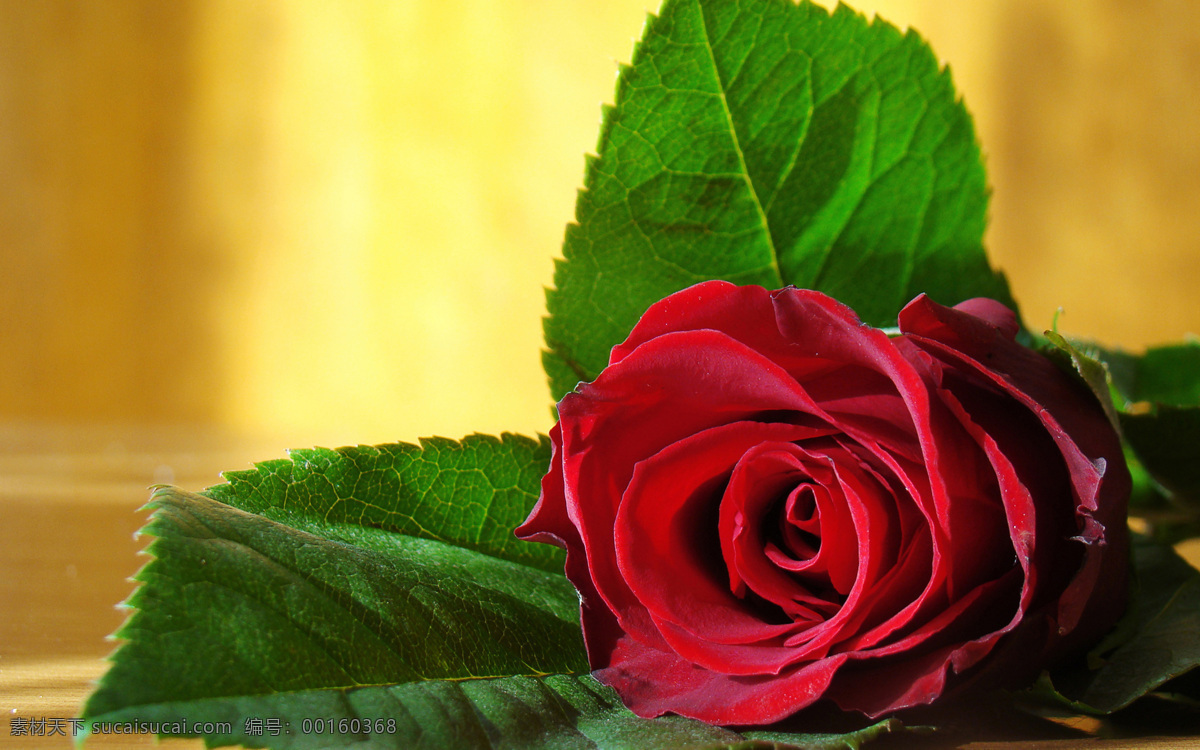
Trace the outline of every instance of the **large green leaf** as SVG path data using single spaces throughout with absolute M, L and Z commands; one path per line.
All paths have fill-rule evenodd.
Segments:
M 136 610 L 116 635 L 127 641 L 115 653 L 112 666 L 86 705 L 85 713 L 94 719 L 124 708 L 207 698 L 237 698 L 280 692 L 454 679 L 580 671 L 587 669 L 577 621 L 578 598 L 562 576 L 441 542 L 337 522 L 312 523 L 305 532 L 192 493 L 166 488 L 156 492 L 150 504 L 154 512 L 144 532 L 155 537 L 147 550 L 154 558 L 136 577 L 142 584 L 128 602 Z
M 562 558 L 554 548 L 515 540 L 511 529 L 527 515 L 537 497 L 539 479 L 549 461 L 549 443 L 508 435 L 501 439 L 473 435 L 460 443 L 439 438 L 421 444 L 295 451 L 290 459 L 267 462 L 199 495 L 162 487 L 152 497 L 153 514 L 144 531 L 155 538 L 147 549 L 154 559 L 137 575 L 141 584 L 129 601 L 135 612 L 116 635 L 125 640 L 85 710 L 91 718 L 170 702 L 262 696 L 278 692 L 587 670 L 578 624 L 578 597 L 561 573 Z
M 956 97 L 950 76 L 915 32 L 902 33 L 880 19 L 870 22 L 842 5 L 832 14 L 812 3 L 787 0 L 666 0 L 619 76 L 615 106 L 605 112 L 597 157 L 589 161 L 585 182 L 547 301 L 545 365 L 555 399 L 604 368 L 610 348 L 622 340 L 649 304 L 688 285 L 714 278 L 774 288 L 789 284 L 821 290 L 854 307 L 868 324 L 893 325 L 900 306 L 922 290 L 946 305 L 983 294 L 1012 304 L 1005 281 L 989 268 L 981 245 L 988 192 L 971 118 Z
M 1183 407 L 1200 406 L 1200 340 L 1193 338 L 1181 343 L 1150 348 L 1141 356 L 1110 350 L 1102 353 L 1109 367 L 1116 388 L 1127 403 L 1148 402 Z
M 334 450 L 321 448 L 290 451 L 289 458 L 260 463 L 253 470 L 225 473 L 226 484 L 209 488 L 203 494 L 244 510 L 305 530 L 315 523 L 340 522 L 440 541 L 549 571 L 562 572 L 564 557 L 554 546 L 519 541 L 512 530 L 524 520 L 538 497 L 540 480 L 550 463 L 550 442 L 544 435 L 537 441 L 507 433 L 499 439 L 484 435 L 470 435 L 460 442 L 444 438 L 423 439 L 419 446 L 405 443 L 347 447 Z
M 274 694 L 226 700 L 203 700 L 177 704 L 163 704 L 104 717 L 106 721 L 134 720 L 173 723 L 183 719 L 227 724 L 230 731 L 207 734 L 213 744 L 243 744 L 280 748 L 341 747 L 364 748 L 572 748 L 583 747 L 630 748 L 703 745 L 739 741 L 739 734 L 685 719 L 642 720 L 627 711 L 613 693 L 589 676 L 547 675 L 452 681 L 443 680 L 347 689 Z

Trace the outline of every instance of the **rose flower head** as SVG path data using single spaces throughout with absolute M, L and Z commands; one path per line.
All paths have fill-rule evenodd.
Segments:
M 717 724 L 749 725 L 776 722 L 823 698 L 872 716 L 927 703 L 967 687 L 1024 685 L 1057 660 L 1080 653 L 1099 639 L 1123 613 L 1127 593 L 1129 476 L 1118 437 L 1094 395 L 1049 360 L 1016 342 L 1016 314 L 993 299 L 974 299 L 949 309 L 919 295 L 900 312 L 897 337 L 861 323 L 852 310 L 819 292 L 705 282 L 667 297 L 650 307 L 593 383 L 582 383 L 559 403 L 551 463 L 538 503 L 517 535 L 567 548 L 566 574 L 580 593 L 583 633 L 591 666 L 636 714 L 647 717 L 671 712 Z

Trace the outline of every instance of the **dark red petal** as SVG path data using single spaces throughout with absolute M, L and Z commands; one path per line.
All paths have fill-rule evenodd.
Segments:
M 844 710 L 861 712 L 872 718 L 903 709 L 931 704 L 944 695 L 947 685 L 948 662 L 954 646 L 945 646 L 932 652 L 916 654 L 910 657 L 881 663 L 874 659 L 868 662 L 849 661 L 830 687 L 827 695 Z
M 894 564 L 877 572 L 855 609 L 853 627 L 847 626 L 844 638 L 838 645 L 839 650 L 847 651 L 863 649 L 888 641 L 898 632 L 907 632 L 918 626 L 943 607 L 945 600 L 944 587 L 932 578 L 931 573 L 934 566 L 932 544 L 928 529 L 924 529 L 907 543 Z
M 624 343 L 613 348 L 609 366 L 619 363 L 644 344 L 672 333 L 705 330 L 718 331 L 750 348 L 783 369 L 808 390 L 820 394 L 817 400 L 842 405 L 849 422 L 855 417 L 875 417 L 869 423 L 877 434 L 882 425 L 886 432 L 911 435 L 912 427 L 903 405 L 922 389 L 905 359 L 897 354 L 885 333 L 861 323 L 852 309 L 819 292 L 788 287 L 771 292 L 756 286 L 737 286 L 721 281 L 710 281 L 682 290 L 650 306 Z M 889 405 L 880 400 L 869 404 L 865 401 L 883 395 L 894 398 L 898 392 L 904 401 Z M 895 423 L 889 429 L 883 422 Z
M 707 430 L 680 441 L 639 465 L 625 493 L 613 532 L 619 571 L 640 605 L 653 617 L 656 628 L 673 648 L 693 661 L 730 673 L 751 674 L 777 670 L 795 656 L 790 650 L 778 648 L 778 643 L 797 626 L 790 621 L 769 623 L 743 600 L 733 595 L 724 575 L 716 520 L 720 493 L 734 464 L 748 449 L 762 442 L 808 438 L 813 430 L 793 425 L 740 422 Z M 644 642 L 650 640 L 640 628 L 630 632 Z M 738 644 L 753 644 L 748 648 L 732 648 Z
M 987 298 L 972 298 L 964 301 L 954 306 L 954 309 L 965 313 L 981 320 L 998 330 L 1002 335 L 1013 340 L 1021 328 L 1015 312 L 1003 304 L 993 299 Z
M 827 459 L 812 455 L 796 444 L 765 442 L 749 448 L 734 470 L 721 502 L 719 522 L 720 540 L 732 588 L 744 589 L 743 583 L 758 595 L 789 612 L 796 598 L 810 589 L 797 583 L 803 581 L 818 591 L 825 589 L 836 600 L 849 592 L 857 575 L 859 564 L 858 537 L 848 502 Z M 811 527 L 821 546 L 803 561 L 797 560 L 783 569 L 766 554 L 765 524 L 780 526 L 779 517 L 765 518 L 769 511 L 780 512 L 780 503 L 798 483 L 808 487 L 816 505 L 812 514 L 814 523 Z
M 831 687 L 830 695 L 843 709 L 861 711 L 872 717 L 907 708 L 931 703 L 944 695 L 950 674 L 962 675 L 992 653 L 1003 636 L 1017 625 L 1018 618 L 1000 628 L 997 623 L 1008 617 L 1002 604 L 1015 602 L 1019 585 L 1019 570 L 1013 570 L 1004 577 L 984 584 L 942 612 L 938 617 L 904 639 L 885 648 L 859 650 L 850 654 L 852 660 L 839 680 Z M 971 631 L 983 631 L 985 635 L 971 640 Z
M 1015 568 L 999 578 L 983 583 L 957 600 L 947 604 L 933 617 L 911 632 L 873 648 L 857 647 L 858 652 L 875 656 L 898 655 L 923 650 L 924 644 L 946 642 L 957 644 L 968 644 L 975 641 L 986 641 L 988 649 L 995 638 L 1016 626 L 1019 621 L 1017 605 L 1021 591 L 1022 570 Z M 964 669 L 982 657 L 983 653 L 973 647 L 974 656 L 968 665 L 965 655 L 958 658 Z
M 555 544 L 567 550 L 565 573 L 578 592 L 581 600 L 581 624 L 590 664 L 593 669 L 606 666 L 616 642 L 622 631 L 615 617 L 600 596 L 588 572 L 587 553 L 578 530 L 567 513 L 563 483 L 561 430 L 557 423 L 551 431 L 552 453 L 550 468 L 543 478 L 541 495 L 526 521 L 516 529 L 516 535 L 521 539 Z
M 745 320 L 750 328 L 773 327 L 773 316 L 765 288 L 752 286 L 741 287 L 725 281 L 714 280 L 700 283 L 674 293 L 650 306 L 643 314 L 626 339 L 611 350 L 609 365 L 617 364 L 641 344 L 668 333 L 709 329 L 730 333 L 729 326 L 734 321 Z
M 1057 616 L 1060 636 L 1074 632 L 1064 645 L 1064 649 L 1098 638 L 1122 613 L 1126 598 L 1128 539 L 1125 517 L 1131 484 L 1118 437 L 1092 394 L 1045 358 L 1013 341 L 1011 329 L 965 311 L 943 307 L 922 296 L 912 301 L 900 314 L 900 326 L 911 342 L 951 366 L 1005 392 L 1029 409 L 1052 437 L 1070 473 L 1074 491 L 1075 526 L 1070 532 L 1084 545 L 1084 560 L 1079 572 L 1063 594 Z
M 841 655 L 802 665 L 777 675 L 743 677 L 707 670 L 690 662 L 676 654 L 646 647 L 627 636 L 619 642 L 610 666 L 595 673 L 596 678 L 617 690 L 626 706 L 641 717 L 656 717 L 669 712 L 715 724 L 760 725 L 776 722 L 808 706 L 823 697 L 835 675 L 849 657 Z
M 1052 459 L 1058 452 L 1054 442 L 1033 413 L 1013 403 L 1009 396 L 974 386 L 957 376 L 950 376 L 939 394 L 984 451 L 995 474 L 1007 519 L 1016 562 L 1026 572 L 1019 617 L 1034 607 L 1041 607 L 1058 598 L 1079 564 L 1082 547 L 1063 543 L 1063 530 L 1073 526 L 1074 508 L 1070 502 L 1037 502 L 1035 498 L 1067 499 L 1072 495 L 1071 481 L 1064 462 Z

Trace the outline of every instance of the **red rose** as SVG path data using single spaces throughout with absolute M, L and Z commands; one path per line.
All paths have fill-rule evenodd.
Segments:
M 1125 608 L 1128 540 L 1124 514 L 1131 483 L 1117 436 L 1094 397 L 1048 360 L 1015 342 L 1016 316 L 997 301 L 977 298 L 947 309 L 920 295 L 900 312 L 898 338 L 862 324 L 851 310 L 821 293 L 790 288 L 774 291 L 710 281 L 675 294 L 651 306 L 595 382 L 582 384 L 560 402 L 552 462 L 539 502 L 518 535 L 566 546 L 566 573 L 580 593 L 584 637 L 594 673 L 642 717 L 672 712 L 719 724 L 762 724 L 779 720 L 823 697 L 872 716 L 932 701 L 965 685 L 998 686 L 1029 679 L 1057 659 L 1084 649 L 1109 629 Z

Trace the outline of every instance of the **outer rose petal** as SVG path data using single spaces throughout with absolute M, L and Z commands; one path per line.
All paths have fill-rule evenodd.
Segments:
M 921 294 L 900 312 L 900 328 L 913 343 L 940 359 L 1004 391 L 1035 414 L 1059 448 L 1070 471 L 1075 501 L 1078 539 L 1085 547 L 1083 565 L 1061 598 L 1057 615 L 1059 636 L 1065 637 L 1063 644 L 1052 644 L 1056 650 L 1068 650 L 1093 641 L 1109 629 L 1124 611 L 1127 596 L 1128 556 L 1127 504 L 1132 484 L 1117 435 L 1093 395 L 1077 383 L 1064 376 L 1051 361 L 1015 342 L 1015 318 L 995 314 L 996 302 L 972 300 L 962 304 L 963 309 L 942 307 Z M 985 321 L 969 313 L 986 305 L 992 312 Z
M 593 666 L 606 661 L 622 632 L 612 612 L 604 605 L 587 571 L 587 561 L 579 530 L 568 515 L 565 499 L 562 465 L 561 428 L 556 424 L 550 434 L 552 445 L 551 468 L 543 478 L 541 496 L 525 522 L 514 531 L 517 536 L 527 540 L 554 544 L 565 549 L 567 553 L 565 572 L 579 593 L 581 604 L 581 624 L 590 662 Z
M 920 296 L 901 311 L 899 339 L 862 325 L 848 308 L 817 292 L 707 282 L 670 296 L 651 307 L 611 357 L 608 369 L 560 401 L 552 461 L 538 504 L 517 535 L 567 547 L 567 574 L 579 591 L 585 640 L 595 673 L 642 717 L 673 712 L 720 724 L 761 724 L 779 720 L 823 698 L 872 716 L 928 702 L 971 684 L 1002 686 L 1093 640 L 1113 623 L 1124 605 L 1127 544 L 1124 515 L 1130 485 L 1117 437 L 1094 399 L 1045 359 L 1016 343 L 1017 316 L 993 300 L 971 300 L 949 309 Z
M 778 675 L 738 677 L 700 668 L 673 653 L 649 649 L 630 639 L 624 639 L 617 646 L 610 667 L 596 672 L 594 676 L 615 689 L 629 708 L 641 717 L 652 717 L 671 712 L 716 724 L 768 724 L 782 719 L 822 698 L 837 671 L 848 660 L 848 654 L 821 660 Z

